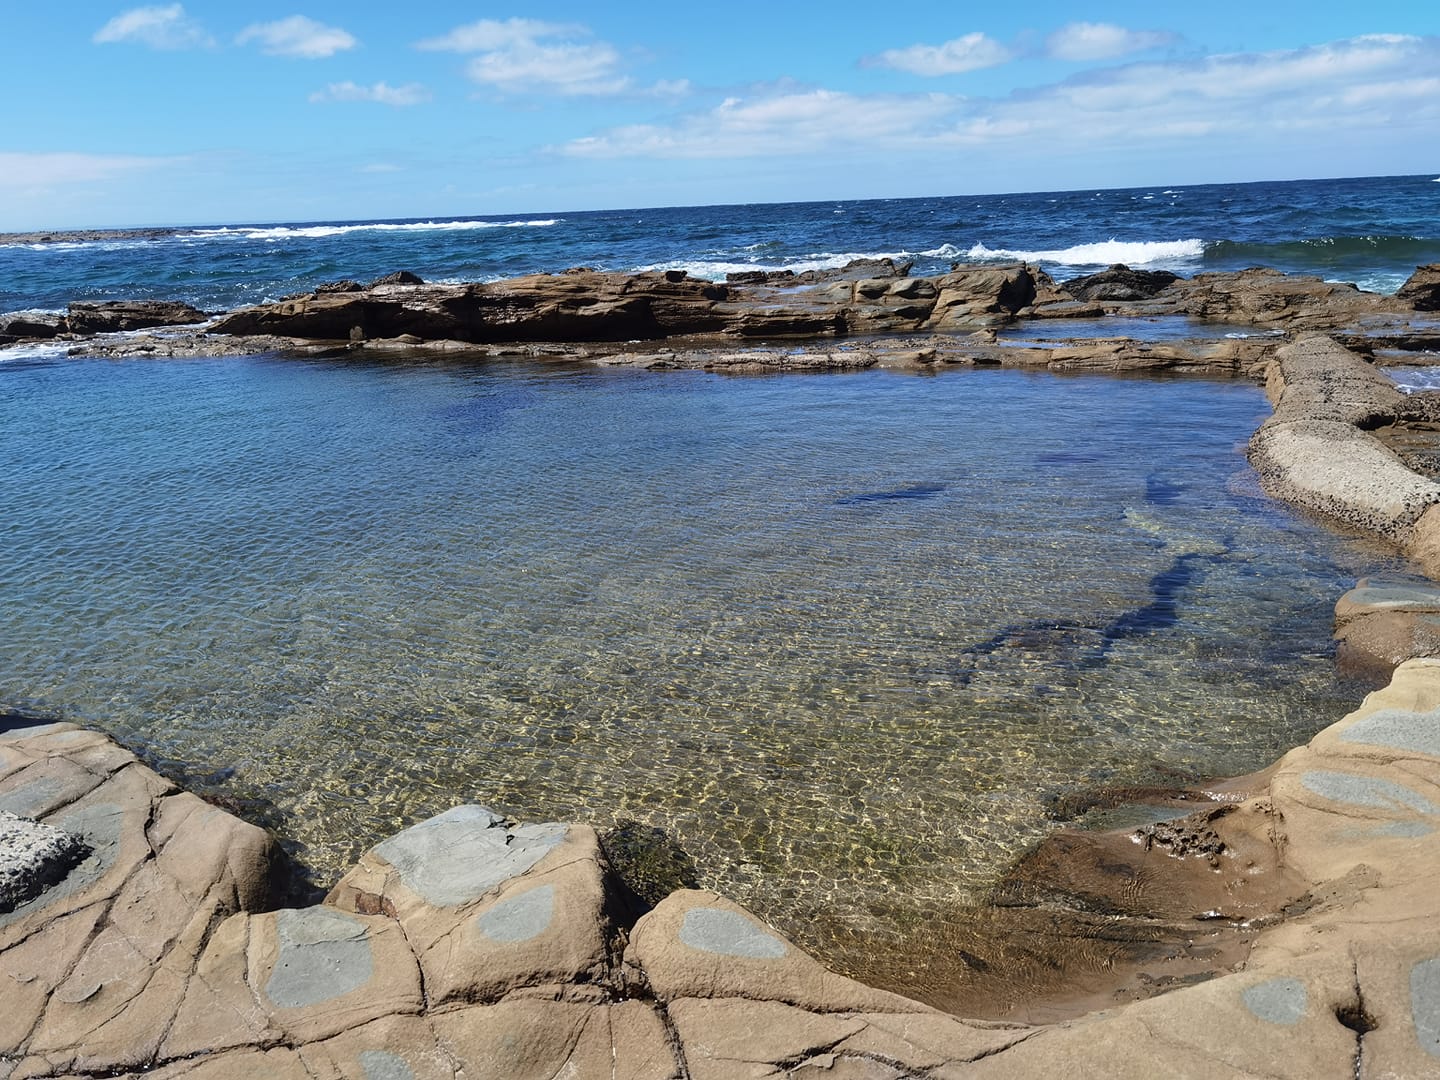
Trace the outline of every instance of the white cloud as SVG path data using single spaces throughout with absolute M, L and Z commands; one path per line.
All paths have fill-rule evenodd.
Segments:
M 936 46 L 920 44 L 901 49 L 891 49 L 863 61 L 867 66 L 887 67 L 923 76 L 951 75 L 1001 65 L 1014 57 L 1013 51 L 981 32 L 974 32 Z
M 546 94 L 561 96 L 607 96 L 629 93 L 671 97 L 689 91 L 688 83 L 681 81 L 661 82 L 650 88 L 638 88 L 623 70 L 620 52 L 608 42 L 594 40 L 585 26 L 520 18 L 501 20 L 484 19 L 455 29 L 441 37 L 423 40 L 415 47 L 427 50 L 474 54 L 465 67 L 470 80 L 509 95 Z
M 180 159 L 126 155 L 103 155 L 69 152 L 28 153 L 22 152 L 0 152 L 0 190 L 19 191 L 107 181 L 122 175 L 152 170 L 172 165 Z
M 253 24 L 245 28 L 235 39 L 240 46 L 256 41 L 266 55 L 302 59 L 323 59 L 356 46 L 358 42 L 351 34 L 341 28 L 328 26 L 302 15 L 295 15 L 274 22 Z
M 179 50 L 214 45 L 213 39 L 198 22 L 185 13 L 183 5 L 178 3 L 169 5 L 146 6 L 128 10 L 114 17 L 92 36 L 92 41 L 97 44 L 116 43 L 136 43 L 163 50 Z
M 568 155 L 584 157 L 610 157 L 715 158 L 796 154 L 845 145 L 893 144 L 910 140 L 953 110 L 956 100 L 943 95 L 903 95 L 864 96 L 826 90 L 785 90 L 753 99 L 730 97 L 708 112 L 692 115 L 669 127 L 638 125 L 619 128 L 600 136 L 577 140 L 563 148 Z
M 564 36 L 569 37 L 586 36 L 588 32 L 585 27 L 574 24 L 562 24 L 522 18 L 511 18 L 506 20 L 483 19 L 455 29 L 442 37 L 423 40 L 416 47 L 425 50 L 464 53 L 485 52 L 527 46 L 542 37 Z
M 1098 153 L 1151 149 L 1160 142 L 1194 144 L 1223 138 L 1227 154 L 1241 145 L 1271 149 L 1283 145 L 1313 150 L 1316 139 L 1347 130 L 1358 132 L 1404 128 L 1440 140 L 1440 37 L 1372 35 L 1311 47 L 1260 53 L 1217 55 L 1194 60 L 1137 63 L 1089 71 L 1057 83 L 993 98 L 940 95 L 865 95 L 775 87 L 661 124 L 620 127 L 562 145 L 562 154 L 593 158 L 689 158 L 793 156 L 821 151 L 857 150 L 868 154 L 991 148 L 1024 149 L 1053 160 L 1063 151 Z
M 1050 57 L 1068 61 L 1092 61 L 1114 59 L 1170 44 L 1177 38 L 1174 34 L 1158 31 L 1138 31 L 1107 23 L 1076 22 L 1067 25 L 1050 35 L 1046 41 L 1047 52 Z
M 382 81 L 370 86 L 364 86 L 351 81 L 330 84 L 323 90 L 309 94 L 310 103 L 345 102 L 371 102 L 400 107 L 418 105 L 431 100 L 431 94 L 422 84 L 413 83 L 392 87 Z

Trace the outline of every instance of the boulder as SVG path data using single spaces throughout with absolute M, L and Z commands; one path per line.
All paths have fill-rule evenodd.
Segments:
M 1037 296 L 1037 278 L 1030 267 L 1022 263 L 1000 265 L 957 265 L 952 271 L 933 280 L 937 295 L 926 329 L 940 331 L 975 328 L 1012 321 L 1016 312 L 1033 304 Z
M 1338 642 L 1337 661 L 1344 670 L 1362 675 L 1387 677 L 1398 664 L 1412 658 L 1440 656 L 1440 588 L 1424 585 L 1379 582 L 1363 579 L 1337 602 L 1335 612 L 1335 636 Z
M 188 325 L 203 322 L 208 318 L 205 313 L 187 304 L 175 301 L 133 300 L 134 301 L 72 302 L 69 306 L 67 320 L 69 331 L 79 334 L 88 334 L 135 330 L 154 327 Z
M 44 340 L 53 338 L 67 329 L 65 317 L 55 314 L 32 312 L 16 312 L 0 316 L 0 335 L 16 340 Z
M 1396 292 L 1396 298 L 1411 305 L 1417 311 L 1440 311 L 1440 264 L 1429 264 L 1418 268 Z
M 1104 271 L 1064 282 L 1060 288 L 1079 301 L 1129 301 L 1151 299 L 1180 278 L 1170 271 L 1136 271 L 1123 264 L 1116 264 Z
M 401 285 L 405 286 L 425 284 L 424 280 L 412 272 L 401 270 L 383 276 L 369 283 L 365 288 L 374 289 L 382 286 L 395 285 Z

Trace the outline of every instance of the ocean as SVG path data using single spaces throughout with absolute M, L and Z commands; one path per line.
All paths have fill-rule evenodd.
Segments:
M 1418 176 L 856 201 L 666 208 L 357 222 L 233 224 L 153 230 L 141 234 L 0 245 L 0 311 L 61 308 L 75 299 L 157 298 L 183 300 L 209 311 L 272 300 L 342 277 L 365 281 L 402 268 L 436 281 L 483 281 L 579 266 L 619 271 L 678 268 L 714 280 L 734 271 L 838 267 L 855 258 L 914 260 L 916 274 L 940 273 L 956 261 L 1031 260 L 1062 280 L 1116 263 L 1188 274 L 1261 265 L 1344 280 L 1374 291 L 1392 292 L 1418 264 L 1440 261 L 1440 182 Z
M 0 596 L 5 600 L 0 705 L 105 729 L 205 794 L 220 795 L 268 825 L 322 888 L 379 839 L 458 802 L 476 801 L 523 821 L 560 820 L 661 829 L 700 882 L 746 904 L 839 968 L 864 978 L 884 946 L 962 918 L 1010 862 L 1053 827 L 1048 798 L 1089 786 L 1148 784 L 1252 772 L 1353 708 L 1366 687 L 1337 673 L 1330 634 L 1334 599 L 1363 575 L 1408 579 L 1393 553 L 1335 532 L 1261 495 L 1243 446 L 1268 409 L 1259 387 L 1238 380 L 1075 377 L 1012 370 L 724 376 L 696 371 L 644 372 L 455 355 L 86 360 L 52 347 L 0 349 Z M 1440 183 L 1424 177 L 1100 192 L 519 216 L 512 218 L 198 228 L 0 247 L 0 308 L 59 308 L 73 298 L 160 296 L 215 309 L 404 267 L 433 279 L 482 279 L 583 264 L 621 270 L 676 266 L 714 278 L 732 270 L 839 265 L 858 256 L 912 258 L 923 273 L 974 257 L 1037 259 L 1061 278 L 1116 261 L 1186 272 L 1263 262 L 1393 289 L 1418 262 L 1440 259 Z

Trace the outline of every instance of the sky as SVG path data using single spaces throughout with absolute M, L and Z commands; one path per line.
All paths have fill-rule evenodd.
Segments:
M 897 197 L 1440 172 L 1440 5 L 1430 0 L 1113 3 L 941 4 L 892 9 L 870 2 L 583 3 L 341 2 L 160 3 L 6 0 L 0 10 L 4 123 L 0 125 L 0 230 L 437 217 L 678 205 Z

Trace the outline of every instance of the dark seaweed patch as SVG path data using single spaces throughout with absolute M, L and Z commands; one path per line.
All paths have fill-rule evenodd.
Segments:
M 845 506 L 859 505 L 876 502 L 926 499 L 935 497 L 947 489 L 947 484 L 922 483 L 889 490 L 861 493 L 836 499 L 836 505 Z

